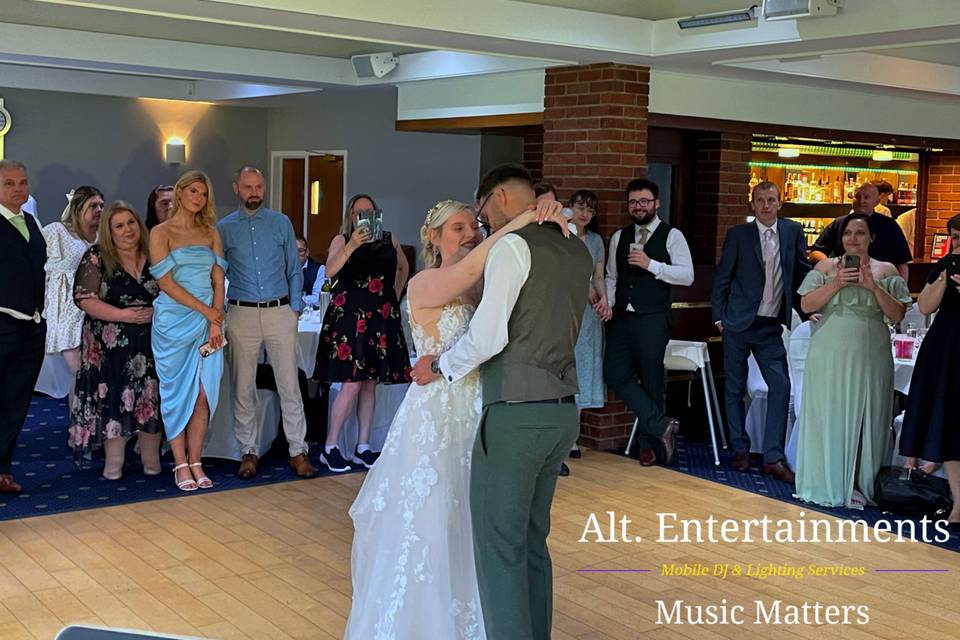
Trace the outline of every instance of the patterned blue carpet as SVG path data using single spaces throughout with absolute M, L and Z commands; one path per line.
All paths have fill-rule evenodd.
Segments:
M 173 481 L 173 461 L 168 453 L 163 459 L 163 472 L 157 476 L 144 476 L 138 455 L 134 453 L 132 443 L 128 444 L 122 480 L 109 481 L 102 478 L 103 458 L 102 450 L 94 453 L 93 460 L 80 469 L 75 462 L 72 451 L 66 446 L 68 423 L 66 400 L 35 395 L 15 452 L 12 473 L 24 489 L 19 496 L 0 494 L 0 520 L 5 520 L 171 497 L 196 495 L 273 483 L 300 480 L 289 467 L 286 449 L 266 454 L 260 461 L 258 476 L 245 481 L 236 476 L 237 462 L 218 459 L 204 459 L 204 469 L 215 484 L 215 488 L 186 493 L 178 490 Z M 316 452 L 311 451 L 311 459 L 322 475 L 333 475 L 318 462 Z
M 862 519 L 872 526 L 879 521 L 884 520 L 893 523 L 902 518 L 886 513 L 875 507 L 867 507 L 862 511 L 843 508 L 827 508 L 809 504 L 793 497 L 794 486 L 763 475 L 760 470 L 762 461 L 760 456 L 751 456 L 751 468 L 749 473 L 736 472 L 729 468 L 729 461 L 733 453 L 720 449 L 720 467 L 714 464 L 712 449 L 708 442 L 687 441 L 683 436 L 678 436 L 676 451 L 670 469 L 686 474 L 799 506 L 808 512 L 816 512 L 847 519 Z M 960 537 L 954 535 L 946 543 L 930 543 L 960 553 Z M 895 523 L 890 529 L 896 530 Z M 931 536 L 936 534 L 931 529 Z
M 242 480 L 236 477 L 238 462 L 215 459 L 204 459 L 204 469 L 215 484 L 214 489 L 187 493 L 177 491 L 172 479 L 172 458 L 165 456 L 163 473 L 149 478 L 143 474 L 138 455 L 128 446 L 123 479 L 109 482 L 101 477 L 103 462 L 102 453 L 98 452 L 85 468 L 78 468 L 66 444 L 68 421 L 65 400 L 35 396 L 18 444 L 13 463 L 13 474 L 25 489 L 20 496 L 0 495 L 0 520 L 4 520 L 172 497 L 196 495 L 273 483 L 299 480 L 289 468 L 285 449 L 268 453 L 260 461 L 260 472 L 254 479 Z M 710 446 L 707 442 L 688 441 L 681 435 L 677 441 L 677 449 L 671 470 L 801 506 L 808 512 L 819 512 L 842 518 L 863 519 L 872 525 L 880 520 L 894 521 L 894 517 L 870 506 L 861 511 L 815 507 L 792 497 L 793 486 L 761 475 L 757 459 L 748 474 L 735 472 L 728 468 L 729 454 L 721 450 L 721 466 L 715 466 Z M 960 552 L 960 538 L 955 536 L 938 546 Z M 311 459 L 322 475 L 333 475 L 317 461 L 316 452 L 311 451 Z

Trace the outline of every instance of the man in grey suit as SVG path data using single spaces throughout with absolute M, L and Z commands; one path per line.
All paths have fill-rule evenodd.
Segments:
M 734 454 L 730 464 L 733 469 L 745 473 L 749 468 L 750 440 L 746 433 L 744 399 L 746 392 L 749 354 L 753 353 L 768 389 L 763 448 L 763 473 L 792 484 L 795 476 L 786 463 L 784 446 L 790 391 L 790 381 L 782 334 L 783 326 L 789 327 L 792 307 L 799 309 L 800 299 L 795 293 L 811 267 L 806 257 L 806 245 L 801 224 L 777 217 L 781 206 L 779 189 L 774 183 L 763 181 L 753 188 L 751 205 L 756 221 L 732 227 L 727 233 L 716 273 L 712 299 L 713 320 L 723 335 L 724 351 L 726 411 Z
M 552 566 L 546 542 L 550 527 L 550 510 L 560 466 L 579 434 L 579 419 L 573 397 L 578 391 L 574 351 L 593 267 L 586 245 L 574 237 L 564 238 L 557 224 L 530 225 L 503 238 L 489 251 L 484 272 L 484 294 L 466 334 L 438 359 L 424 356 L 415 367 L 414 378 L 420 385 L 431 381 L 437 375 L 454 382 L 480 365 L 483 411 L 471 458 L 470 502 L 478 583 L 487 640 L 548 640 L 551 636 L 552 606 Z M 482 180 L 477 195 L 481 203 L 478 214 L 498 229 L 536 203 L 530 175 L 522 166 L 506 165 L 492 169 Z

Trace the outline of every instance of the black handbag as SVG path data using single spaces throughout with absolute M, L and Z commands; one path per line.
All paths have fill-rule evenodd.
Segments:
M 878 507 L 885 511 L 910 515 L 934 515 L 941 511 L 948 512 L 953 505 L 948 481 L 942 478 L 926 474 L 918 469 L 909 469 L 897 466 L 883 466 L 875 477 L 874 499 Z

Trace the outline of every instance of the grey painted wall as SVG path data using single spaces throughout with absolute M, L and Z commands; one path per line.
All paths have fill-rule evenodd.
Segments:
M 360 192 L 370 193 L 384 211 L 385 225 L 405 244 L 419 246 L 419 230 L 427 210 L 439 200 L 450 198 L 471 202 L 478 182 L 480 155 L 480 136 L 395 131 L 396 111 L 396 89 L 391 87 L 374 87 L 344 91 L 335 89 L 307 96 L 291 97 L 269 110 L 268 147 L 271 151 L 347 150 L 346 176 L 348 196 Z
M 185 170 L 197 168 L 206 171 L 212 179 L 217 207 L 223 213 L 237 206 L 231 184 L 233 171 L 243 163 L 267 165 L 267 109 L 213 105 L 202 114 L 187 138 L 187 164 L 167 165 L 163 158 L 163 136 L 151 114 L 138 99 L 1 88 L 0 94 L 12 115 L 13 127 L 5 137 L 5 156 L 25 163 L 28 167 L 32 193 L 37 200 L 41 221 L 45 223 L 58 219 L 66 203 L 64 194 L 77 185 L 88 184 L 101 188 L 107 201 L 118 198 L 129 200 L 144 216 L 147 193 L 159 183 L 172 184 Z

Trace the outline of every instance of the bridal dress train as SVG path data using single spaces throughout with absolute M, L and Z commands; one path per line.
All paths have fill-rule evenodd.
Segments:
M 469 505 L 470 458 L 481 410 L 479 373 L 475 371 L 453 384 L 441 380 L 425 386 L 411 385 L 393 421 L 380 458 L 369 472 L 350 512 L 355 529 L 352 551 L 353 603 L 345 634 L 346 640 L 420 640 L 428 638 L 483 640 L 485 636 L 478 594 Z M 411 316 L 412 333 L 418 355 L 438 355 L 453 345 L 465 332 L 474 308 L 461 304 L 445 306 L 435 325 L 419 326 Z

